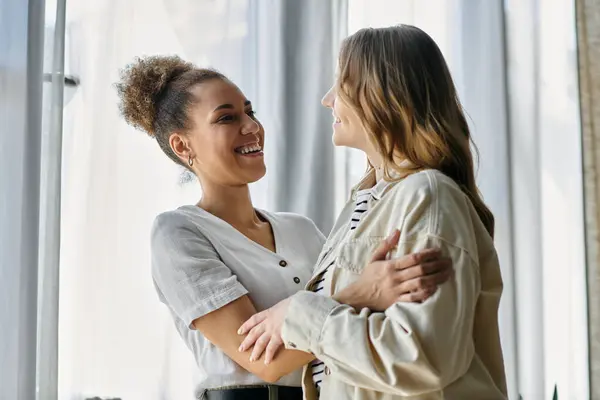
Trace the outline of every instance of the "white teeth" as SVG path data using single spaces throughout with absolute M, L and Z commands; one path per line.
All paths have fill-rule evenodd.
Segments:
M 255 144 L 239 149 L 238 152 L 242 154 L 247 154 L 253 152 L 261 151 L 262 150 L 261 146 L 257 144 Z

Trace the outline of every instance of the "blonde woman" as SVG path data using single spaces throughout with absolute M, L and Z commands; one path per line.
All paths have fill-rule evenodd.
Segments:
M 339 78 L 322 103 L 333 110 L 333 143 L 363 150 L 373 167 L 357 186 L 328 239 L 307 289 L 254 316 L 241 327 L 240 334 L 247 334 L 241 350 L 252 348 L 252 358 L 260 357 L 266 347 L 266 360 L 278 359 L 277 348 L 281 345 L 314 355 L 317 359 L 304 369 L 305 398 L 334 400 L 353 399 L 402 399 L 489 400 L 506 398 L 506 384 L 498 325 L 498 309 L 502 288 L 500 269 L 493 242 L 494 218 L 478 192 L 470 147 L 470 133 L 448 68 L 438 47 L 428 35 L 416 27 L 403 25 L 389 28 L 361 30 L 345 40 L 339 58 Z M 453 261 L 455 275 L 431 297 L 420 304 L 396 303 L 381 313 L 364 308 L 358 311 L 335 300 L 362 275 L 369 254 L 388 233 L 401 228 L 400 242 L 394 256 L 401 256 L 429 247 L 437 247 Z

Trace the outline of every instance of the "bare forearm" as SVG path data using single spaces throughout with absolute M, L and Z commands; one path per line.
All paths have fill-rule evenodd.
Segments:
M 301 351 L 295 350 L 281 349 L 273 360 L 266 366 L 264 362 L 264 355 L 258 360 L 253 363 L 258 365 L 254 367 L 252 372 L 260 376 L 265 380 L 272 383 L 277 381 L 281 378 L 301 368 L 316 358 L 312 354 Z M 246 352 L 248 357 L 250 356 L 251 350 Z
M 194 325 L 207 339 L 218 347 L 243 368 L 268 382 L 274 382 L 286 375 L 300 368 L 315 358 L 310 354 L 302 351 L 281 349 L 273 361 L 267 366 L 264 362 L 264 355 L 258 360 L 251 362 L 250 357 L 252 349 L 242 352 L 238 350 L 244 338 L 236 332 L 242 324 L 251 316 L 257 312 L 249 297 L 245 296 L 195 321 Z

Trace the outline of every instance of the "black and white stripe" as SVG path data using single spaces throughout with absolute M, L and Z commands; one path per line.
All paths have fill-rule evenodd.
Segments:
M 318 391 L 322 382 L 322 378 L 324 373 L 325 367 L 325 363 L 318 360 L 314 360 L 311 365 L 313 381 Z
M 318 391 L 321 385 L 323 372 L 325 367 L 324 363 L 317 359 L 315 359 L 311 364 L 311 366 L 313 381 Z M 329 269 L 336 261 L 332 261 L 319 275 L 314 283 L 313 292 L 317 293 L 323 290 L 325 286 L 326 275 Z
M 368 202 L 370 198 L 371 194 L 371 189 L 361 190 L 356 193 L 356 200 L 355 207 L 351 216 L 350 226 L 350 230 L 355 230 L 363 215 L 368 209 Z
M 312 284 L 314 285 L 313 292 L 317 293 L 324 289 L 325 286 L 326 274 L 329 269 L 335 262 L 336 261 L 332 261 L 319 275 L 316 281 Z
M 355 230 L 363 216 L 368 210 L 368 205 L 371 195 L 371 189 L 367 189 L 356 192 L 356 200 L 355 207 L 351 215 L 350 230 Z M 325 368 L 325 364 L 321 361 L 317 359 L 312 362 L 311 366 L 313 381 L 318 392 L 322 382 L 323 375 Z M 319 274 L 315 282 L 314 281 L 313 291 L 317 293 L 323 291 L 328 278 L 330 267 L 335 263 L 335 259 Z

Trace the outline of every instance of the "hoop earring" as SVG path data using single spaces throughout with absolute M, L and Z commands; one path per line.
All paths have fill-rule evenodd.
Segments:
M 193 159 L 191 155 L 189 155 L 188 158 L 188 164 L 191 168 L 193 165 Z

